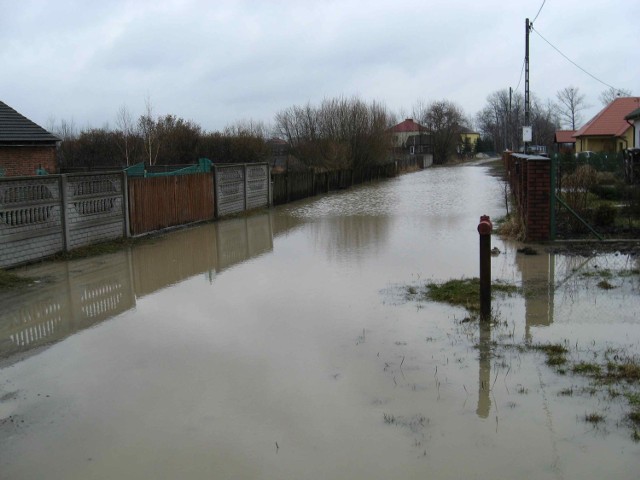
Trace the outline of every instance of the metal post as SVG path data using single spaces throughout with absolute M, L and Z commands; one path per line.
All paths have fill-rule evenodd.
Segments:
M 491 313 L 491 239 L 492 225 L 489 216 L 484 215 L 480 217 L 480 222 L 477 228 L 480 236 L 480 321 L 489 321 Z

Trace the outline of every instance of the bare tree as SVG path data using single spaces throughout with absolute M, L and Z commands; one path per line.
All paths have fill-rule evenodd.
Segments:
M 145 112 L 138 120 L 138 125 L 142 137 L 144 141 L 144 148 L 146 156 L 149 161 L 149 165 L 153 165 L 156 163 L 160 147 L 158 135 L 158 123 L 153 115 L 153 107 L 149 95 L 145 99 Z
M 455 154 L 461 142 L 461 133 L 465 120 L 464 114 L 461 108 L 453 102 L 446 100 L 440 100 L 426 105 L 420 100 L 414 108 L 414 118 L 416 118 L 431 132 L 433 143 L 434 164 L 445 164 Z
M 119 130 L 119 147 L 125 159 L 125 163 L 128 167 L 131 162 L 131 158 L 135 145 L 136 128 L 131 115 L 124 103 L 119 109 L 116 115 L 116 125 Z
M 571 86 L 561 89 L 556 93 L 556 97 L 559 103 L 554 107 L 562 124 L 566 126 L 572 130 L 576 130 L 576 126 L 582 123 L 582 119 L 580 112 L 589 107 L 585 101 L 585 95 L 581 94 L 578 87 Z
M 619 97 L 627 97 L 632 96 L 632 92 L 627 89 L 616 89 L 611 87 L 601 92 L 599 99 L 603 106 L 607 106 L 614 100 Z
M 351 98 L 339 97 L 324 100 L 318 108 L 309 104 L 302 106 L 294 106 L 280 112 L 275 116 L 276 134 L 288 142 L 292 153 L 309 167 L 326 168 L 362 168 L 384 162 L 388 156 L 390 145 L 390 138 L 388 130 L 390 124 L 390 116 L 385 106 L 377 102 L 367 103 L 356 97 Z
M 516 150 L 521 144 L 521 128 L 524 123 L 524 96 L 518 92 L 514 92 L 510 99 L 509 90 L 503 89 L 491 93 L 487 98 L 487 105 L 475 116 L 475 122 L 484 139 L 491 139 L 496 149 L 507 149 Z

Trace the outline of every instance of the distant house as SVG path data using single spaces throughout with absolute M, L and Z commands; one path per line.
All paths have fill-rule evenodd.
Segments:
M 389 130 L 391 134 L 393 150 L 397 153 L 413 155 L 432 154 L 432 137 L 427 128 L 409 118 L 394 126 Z
M 470 129 L 465 127 L 460 127 L 461 145 L 461 149 L 460 153 L 475 153 L 478 140 L 480 138 L 480 134 Z
M 640 148 L 640 107 L 624 117 L 626 121 L 633 126 L 634 133 L 633 138 L 633 144 L 628 146 L 631 148 Z
M 28 119 L 0 100 L 0 176 L 27 176 L 45 172 L 50 173 L 57 173 L 56 150 L 57 144 L 61 139 Z
M 555 146 L 556 144 L 556 151 L 560 153 L 566 152 L 570 153 L 574 153 L 575 151 L 576 140 L 574 136 L 576 132 L 575 130 L 559 130 L 555 132 L 554 141 Z
M 592 151 L 597 152 L 620 152 L 634 145 L 634 128 L 625 118 L 640 107 L 640 97 L 621 97 L 614 100 L 590 120 L 572 136 L 576 139 L 576 152 Z

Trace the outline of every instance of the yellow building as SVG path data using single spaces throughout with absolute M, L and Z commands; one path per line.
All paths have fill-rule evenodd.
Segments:
M 480 134 L 469 129 L 465 127 L 461 127 L 461 148 L 460 153 L 464 152 L 466 144 L 467 146 L 468 144 L 470 153 L 475 153 L 476 149 L 477 142 L 480 137 Z
M 624 117 L 640 107 L 640 97 L 621 97 L 614 100 L 589 121 L 572 136 L 576 139 L 576 153 L 591 151 L 598 153 L 603 152 L 619 152 L 634 146 L 634 128 Z

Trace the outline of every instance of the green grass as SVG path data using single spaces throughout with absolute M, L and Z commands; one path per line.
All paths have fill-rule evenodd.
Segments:
M 604 416 L 598 413 L 589 413 L 591 414 L 586 414 L 584 418 L 585 421 L 590 423 L 597 424 L 602 422 L 606 419 L 605 418 Z
M 478 312 L 480 309 L 480 280 L 477 278 L 460 279 L 456 279 L 441 283 L 430 283 L 426 285 L 427 289 L 425 293 L 426 298 L 434 301 L 446 303 L 456 306 L 461 306 L 472 312 Z M 521 291 L 515 286 L 500 282 L 496 282 L 491 285 L 492 293 L 500 293 L 506 295 L 510 295 Z
M 547 357 L 546 363 L 550 366 L 558 366 L 566 364 L 567 360 L 566 356 L 569 351 L 564 345 L 560 344 L 536 344 L 529 347 L 531 350 L 535 350 L 540 351 L 545 353 Z
M 573 365 L 572 369 L 573 373 L 589 376 L 599 377 L 601 372 L 601 368 L 598 364 L 585 362 L 580 362 Z

